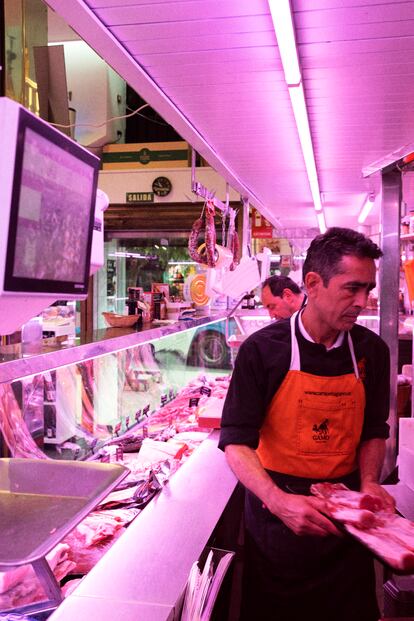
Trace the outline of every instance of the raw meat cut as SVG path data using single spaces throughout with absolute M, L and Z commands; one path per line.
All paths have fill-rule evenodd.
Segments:
M 414 571 L 414 523 L 396 514 L 387 512 L 381 510 L 381 501 L 373 496 L 350 490 L 343 484 L 332 484 L 327 482 L 311 485 L 311 492 L 326 501 L 326 514 L 344 524 L 345 530 L 367 547 L 380 559 L 396 571 L 409 573 Z
M 350 490 L 344 485 L 340 483 L 333 484 L 329 483 L 319 483 L 311 485 L 311 493 L 321 498 L 328 500 L 335 505 L 355 509 L 366 509 L 372 511 L 380 511 L 382 508 L 382 504 L 380 500 L 374 496 L 367 494 Z

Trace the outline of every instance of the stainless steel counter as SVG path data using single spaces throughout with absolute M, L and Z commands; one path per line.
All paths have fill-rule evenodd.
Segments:
M 74 344 L 53 348 L 45 346 L 40 354 L 22 358 L 19 347 L 13 346 L 0 346 L 0 383 L 11 382 L 17 378 L 33 375 L 52 369 L 104 355 L 113 352 L 125 349 L 185 330 L 194 327 L 202 326 L 226 317 L 226 313 L 222 312 L 212 316 L 200 316 L 190 320 L 178 321 L 173 324 L 154 327 L 150 324 L 139 330 L 129 329 L 111 328 L 95 331 L 89 340 L 81 342 L 78 338 Z
M 402 516 L 414 522 L 414 491 L 401 482 L 394 485 L 385 485 L 383 486 L 386 491 L 395 498 L 397 510 L 401 513 Z
M 218 521 L 236 485 L 236 479 L 228 466 L 223 453 L 217 448 L 218 432 L 214 431 L 171 479 L 160 495 L 147 506 L 128 528 L 125 533 L 104 556 L 74 591 L 50 617 L 50 621 L 89 621 L 92 616 L 103 621 L 113 621 L 121 618 L 125 621 L 171 621 L 175 616 L 192 564 L 198 559 Z

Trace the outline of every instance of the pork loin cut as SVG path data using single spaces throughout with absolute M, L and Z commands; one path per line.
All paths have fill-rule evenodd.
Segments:
M 368 529 L 376 524 L 376 514 L 371 511 L 363 509 L 355 509 L 344 507 L 336 507 L 328 503 L 327 508 L 327 514 L 334 519 L 344 524 L 350 524 L 360 529 Z
M 382 510 L 382 502 L 377 498 L 369 494 L 353 491 L 348 488 L 344 485 L 340 483 L 333 484 L 326 482 L 324 483 L 313 484 L 310 489 L 312 494 L 329 501 L 337 506 L 346 507 L 352 509 L 366 509 L 374 512 Z
M 364 530 L 359 529 L 347 523 L 346 530 L 362 543 L 368 547 L 374 554 L 385 562 L 394 569 L 410 573 L 414 571 L 414 552 L 410 550 L 401 542 L 389 536 L 386 531 L 379 531 L 375 528 Z

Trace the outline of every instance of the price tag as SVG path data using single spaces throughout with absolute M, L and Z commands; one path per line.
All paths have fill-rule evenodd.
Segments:
M 125 420 L 126 427 L 128 430 L 130 422 L 130 418 L 128 415 Z
M 116 424 L 114 430 L 114 432 L 117 436 L 121 430 L 121 422 L 120 422 Z
M 209 397 L 210 395 L 211 397 L 211 392 L 212 392 L 210 388 L 206 386 L 202 386 L 200 389 L 200 393 Z
M 142 416 L 142 410 L 137 410 L 135 414 L 135 419 L 138 423 L 141 420 Z
M 142 412 L 143 416 L 147 417 L 149 414 L 150 409 L 150 405 L 148 403 L 148 405 L 144 407 Z
M 161 396 L 161 407 L 165 406 L 168 400 L 168 398 L 167 394 L 165 394 Z
M 189 399 L 189 407 L 196 407 L 198 405 L 199 401 L 199 397 L 193 397 Z
M 171 401 L 174 397 L 174 390 L 172 387 L 169 391 L 169 398 Z

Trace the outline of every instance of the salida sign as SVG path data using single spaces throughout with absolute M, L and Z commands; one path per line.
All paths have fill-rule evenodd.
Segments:
M 252 210 L 252 238 L 273 238 L 273 225 L 269 222 L 255 209 Z

